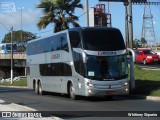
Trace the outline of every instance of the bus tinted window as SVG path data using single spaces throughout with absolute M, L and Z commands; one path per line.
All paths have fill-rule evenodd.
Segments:
M 105 51 L 110 50 L 108 51 L 120 50 L 125 49 L 125 46 L 123 38 L 120 31 L 117 29 L 99 29 L 101 30 L 97 29 L 93 29 L 92 28 L 88 29 L 83 29 L 82 34 L 83 34 L 82 37 L 83 37 L 84 49 L 88 50 L 92 50 L 99 51 L 97 50 Z
M 64 50 L 68 52 L 69 50 L 68 46 L 67 37 L 66 33 L 61 33 L 63 34 L 60 34 L 46 38 L 36 41 L 29 43 L 27 47 L 27 54 L 30 55 L 43 53 L 48 52 L 59 50 Z
M 81 46 L 80 37 L 79 32 L 77 31 L 70 31 L 69 34 L 71 45 L 72 48 L 77 48 Z
M 68 64 L 62 63 L 49 63 L 47 64 L 40 64 L 40 74 L 43 76 L 71 76 L 72 74 L 71 68 Z

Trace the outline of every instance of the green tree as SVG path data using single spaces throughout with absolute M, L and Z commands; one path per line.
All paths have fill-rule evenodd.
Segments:
M 76 22 L 78 21 L 78 17 L 74 15 L 75 9 L 76 8 L 83 8 L 82 4 L 80 4 L 80 0 L 42 0 L 39 2 L 41 3 L 36 6 L 38 8 L 42 8 L 44 16 L 40 18 L 40 19 L 37 24 L 38 28 L 40 29 L 44 29 L 48 25 L 51 23 L 55 24 L 54 25 L 54 32 L 62 31 L 63 30 L 68 29 L 70 24 L 71 24 L 75 27 L 80 27 L 80 25 Z
M 133 48 L 137 48 L 141 47 L 141 43 L 139 39 L 135 38 L 137 39 L 133 40 Z
M 13 34 L 13 42 L 18 43 L 22 43 L 29 39 L 35 39 L 38 37 L 36 35 L 30 32 L 18 30 L 19 31 L 13 31 L 12 36 Z M 11 33 L 9 33 L 11 32 L 7 33 L 2 41 L 2 43 L 10 43 L 11 41 Z M 21 41 L 21 32 L 23 37 Z
M 23 52 L 24 50 L 25 52 L 26 47 L 25 49 L 25 44 L 28 40 L 35 39 L 38 37 L 34 34 L 30 32 L 18 30 L 19 31 L 13 31 L 12 34 L 13 43 L 17 43 L 18 45 L 18 50 Z M 11 32 L 7 33 L 2 41 L 2 43 L 11 43 L 11 33 L 9 33 Z M 21 34 L 21 32 L 23 37 L 21 41 Z
M 141 38 L 141 44 L 147 44 L 147 40 L 144 39 L 146 38 Z

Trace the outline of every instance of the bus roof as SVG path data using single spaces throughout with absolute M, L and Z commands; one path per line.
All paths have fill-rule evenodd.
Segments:
M 110 27 L 75 27 L 77 28 L 72 28 L 68 29 L 58 32 L 52 34 L 47 36 L 35 39 L 28 41 L 28 43 L 29 43 L 39 40 L 46 38 L 51 37 L 55 35 L 57 35 L 61 33 L 64 33 L 68 31 L 79 30 L 91 30 L 95 29 L 95 30 L 99 29 L 99 30 L 103 29 L 114 30 L 120 30 L 118 28 Z

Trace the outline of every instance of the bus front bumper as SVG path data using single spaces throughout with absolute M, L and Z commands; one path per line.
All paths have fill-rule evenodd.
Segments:
M 86 96 L 105 96 L 120 95 L 128 95 L 129 93 L 129 85 L 124 86 L 120 85 L 116 86 L 112 85 L 114 86 L 110 86 L 96 87 L 88 87 L 88 89 L 86 89 Z

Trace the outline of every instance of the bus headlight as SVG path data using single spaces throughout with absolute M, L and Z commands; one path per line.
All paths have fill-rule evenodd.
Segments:
M 130 91 L 127 89 L 129 88 L 124 89 L 126 90 L 126 92 Z
M 128 84 L 128 82 L 125 82 L 124 85 L 127 86 Z
M 93 87 L 95 86 L 91 83 L 87 82 L 87 86 L 92 87 Z

